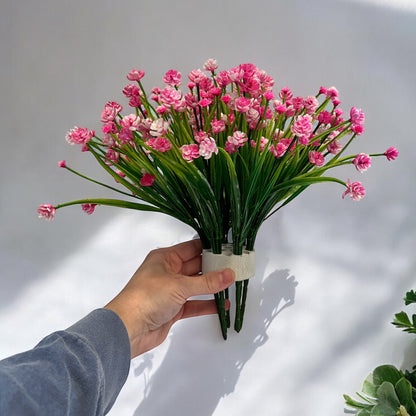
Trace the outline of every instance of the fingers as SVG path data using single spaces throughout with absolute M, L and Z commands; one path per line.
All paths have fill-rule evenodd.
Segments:
M 183 263 L 184 263 L 200 255 L 202 251 L 202 245 L 200 239 L 196 240 L 191 240 L 186 242 L 180 243 L 176 245 L 171 247 L 170 250 L 173 250 L 181 259 Z
M 227 288 L 234 282 L 235 278 L 234 272 L 230 269 L 223 269 L 225 270 L 209 272 L 203 275 L 193 276 L 184 276 L 181 283 L 181 288 L 186 299 L 192 296 L 217 293 Z
M 215 314 L 217 313 L 217 308 L 214 300 L 193 300 L 187 301 L 184 305 L 183 312 L 180 318 L 181 319 L 206 315 Z M 225 308 L 228 310 L 230 306 L 229 300 L 226 300 Z

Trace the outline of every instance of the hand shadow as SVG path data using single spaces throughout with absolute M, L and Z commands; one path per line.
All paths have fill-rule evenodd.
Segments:
M 220 337 L 212 336 L 213 327 L 208 334 L 203 333 L 197 338 L 193 337 L 191 341 L 192 331 L 199 334 L 201 325 L 197 320 L 190 320 L 184 325 L 177 326 L 172 333 L 170 345 L 162 363 L 145 385 L 145 397 L 136 410 L 134 415 L 158 416 L 168 414 L 172 416 L 211 416 L 222 398 L 234 391 L 242 369 L 258 348 L 268 340 L 267 331 L 273 321 L 281 311 L 294 303 L 296 282 L 294 276 L 290 276 L 289 270 L 275 270 L 261 283 L 250 287 L 245 319 L 242 331 L 238 334 L 230 329 L 228 340 L 224 342 Z

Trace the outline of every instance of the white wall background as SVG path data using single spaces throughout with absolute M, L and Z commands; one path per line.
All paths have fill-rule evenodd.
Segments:
M 134 67 L 146 70 L 146 87 L 161 85 L 161 76 L 171 67 L 185 73 L 201 66 L 208 57 L 216 58 L 224 70 L 243 62 L 253 62 L 276 79 L 276 90 L 289 85 L 297 95 L 314 94 L 320 85 L 338 87 L 345 110 L 354 105 L 366 110 L 366 132 L 353 146 L 355 152 L 382 152 L 391 145 L 400 148 L 400 158 L 394 162 L 377 159 L 367 173 L 360 175 L 351 168 L 339 173 L 364 183 L 368 196 L 358 203 L 340 198 L 343 189 L 334 185 L 315 185 L 264 226 L 257 241 L 257 275 L 251 284 L 244 330 L 223 343 L 214 316 L 177 323 L 166 344 L 133 361 L 129 378 L 111 415 L 265 415 L 300 414 L 330 416 L 344 412 L 342 394 L 357 391 L 368 372 L 378 364 L 390 362 L 399 366 L 408 355 L 411 338 L 389 325 L 394 313 L 401 310 L 404 291 L 415 288 L 414 253 L 416 233 L 415 204 L 414 122 L 416 46 L 416 1 L 397 1 L 275 0 L 147 1 L 3 0 L 0 5 L 0 89 L 1 105 L 0 222 L 0 359 L 33 346 L 47 333 L 68 326 L 93 309 L 102 306 L 120 290 L 150 249 L 192 238 L 192 231 L 168 217 L 101 207 L 89 218 L 76 206 L 59 211 L 52 224 L 37 220 L 36 206 L 47 201 L 54 204 L 82 197 L 110 195 L 57 167 L 57 161 L 65 158 L 72 167 L 102 179 L 103 174 L 89 156 L 67 145 L 63 137 L 74 124 L 98 129 L 101 109 L 108 99 L 123 100 L 121 90 L 126 83 L 125 74 Z

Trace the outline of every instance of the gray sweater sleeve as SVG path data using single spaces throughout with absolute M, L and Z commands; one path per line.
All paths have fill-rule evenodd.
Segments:
M 102 415 L 108 413 L 127 378 L 130 366 L 130 346 L 127 331 L 120 318 L 113 311 L 105 309 L 97 309 L 66 330 L 53 333 L 45 338 L 33 349 L 0 361 L 0 415 Z

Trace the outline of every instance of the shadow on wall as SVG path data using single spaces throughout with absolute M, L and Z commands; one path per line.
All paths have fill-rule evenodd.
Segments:
M 261 286 L 259 300 L 254 313 L 248 311 L 242 332 L 238 334 L 231 333 L 227 342 L 218 342 L 218 339 L 203 339 L 202 342 L 194 339 L 189 343 L 189 330 L 184 326 L 180 326 L 172 335 L 169 349 L 159 368 L 145 383 L 145 397 L 136 410 L 135 415 L 158 416 L 168 414 L 174 416 L 196 415 L 203 416 L 212 415 L 222 397 L 226 396 L 234 391 L 241 372 L 244 366 L 256 351 L 260 347 L 268 340 L 268 328 L 279 313 L 294 303 L 296 283 L 295 277 L 290 275 L 289 270 L 276 270 L 265 279 Z M 136 370 L 136 376 L 148 373 L 152 366 L 152 357 L 150 354 Z M 274 292 L 276 296 L 269 295 Z M 205 356 L 205 360 L 200 359 Z

